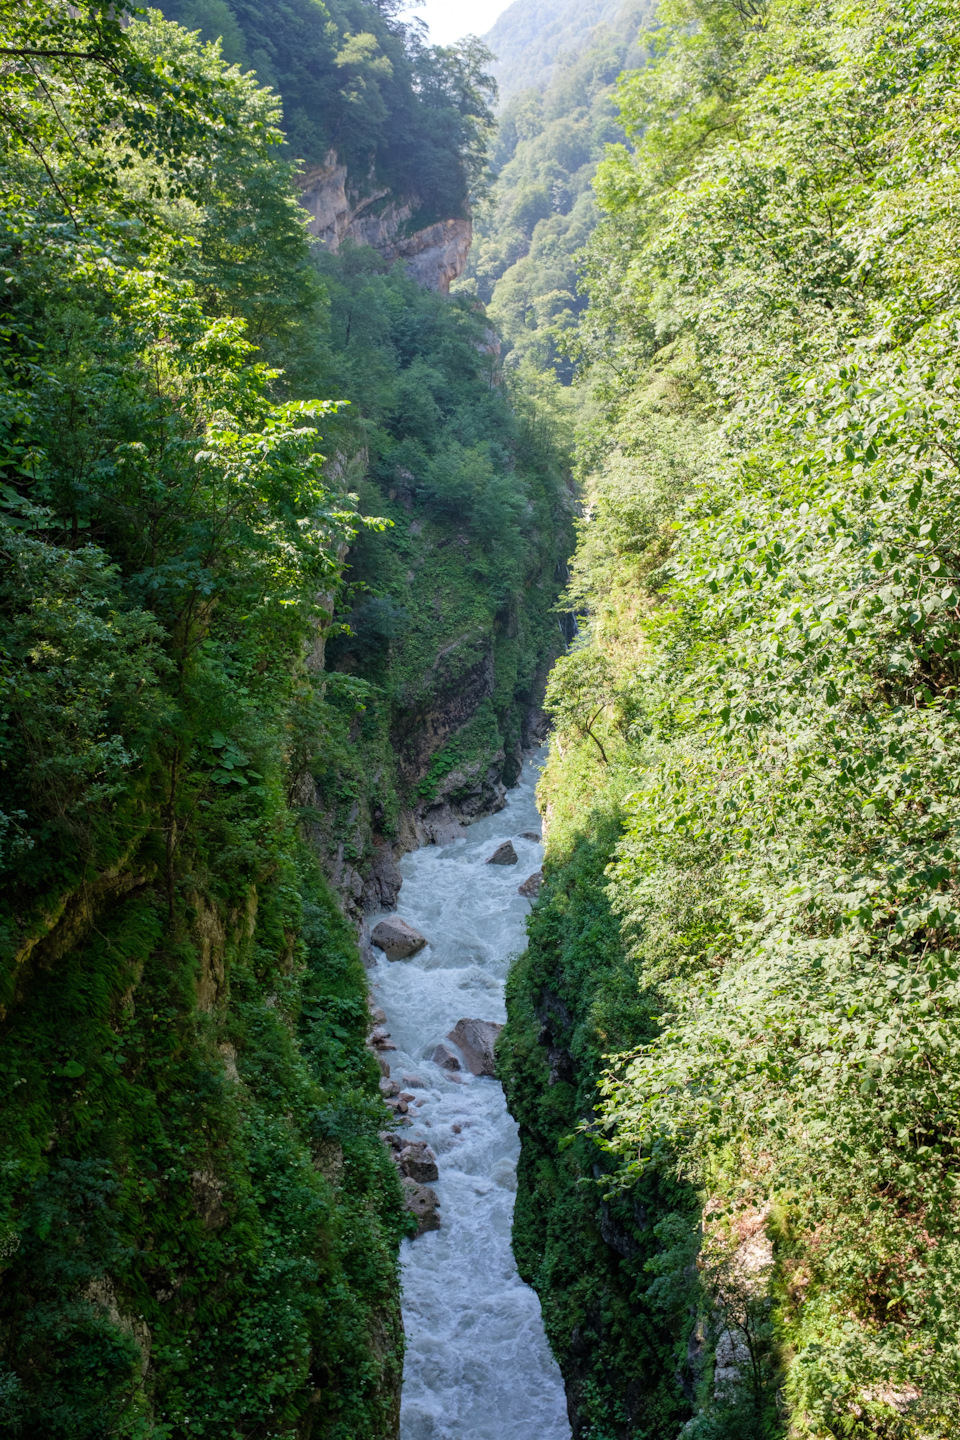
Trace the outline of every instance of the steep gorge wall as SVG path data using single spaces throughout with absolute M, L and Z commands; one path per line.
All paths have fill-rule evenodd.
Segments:
M 684 1185 L 655 1175 L 618 1194 L 611 1167 L 588 1134 L 577 1133 L 580 1125 L 593 1119 L 599 1081 L 610 1049 L 635 1044 L 653 1032 L 607 891 L 607 871 L 622 829 L 617 811 L 584 793 L 575 807 L 580 818 L 572 843 L 549 829 L 545 883 L 529 921 L 529 946 L 510 974 L 507 993 L 508 1023 L 498 1042 L 498 1071 L 522 1137 L 512 1241 L 521 1274 L 540 1294 L 547 1334 L 563 1373 L 574 1440 L 636 1440 L 639 1436 L 674 1440 L 692 1414 L 706 1359 L 692 1339 L 698 1323 L 696 1299 L 687 1274 L 695 1256 L 696 1205 Z
M 309 230 L 330 252 L 336 253 L 345 240 L 372 247 L 389 262 L 403 261 L 408 273 L 422 286 L 446 294 L 465 269 L 472 238 L 472 222 L 467 218 L 448 218 L 420 228 L 410 228 L 421 204 L 417 196 L 396 197 L 387 187 L 378 187 L 368 179 L 367 185 L 358 188 L 334 149 L 330 151 L 321 165 L 310 167 L 300 174 L 301 202 L 311 217 Z
M 443 226 L 403 239 L 399 203 L 377 233 L 385 249 L 355 248 L 336 275 L 361 267 L 354 292 L 376 337 L 385 315 L 397 326 L 390 385 L 417 396 L 396 411 L 411 426 L 461 386 L 449 423 L 457 438 L 401 465 L 397 426 L 366 449 L 334 429 L 329 451 L 355 457 L 331 483 L 360 489 L 363 510 L 394 522 L 384 535 L 361 532 L 344 560 L 359 592 L 339 601 L 352 632 L 316 637 L 306 653 L 326 680 L 307 684 L 300 670 L 301 638 L 271 637 L 253 660 L 239 648 L 253 636 L 248 612 L 202 606 L 189 644 L 176 735 L 164 728 L 107 809 L 94 843 L 80 824 L 81 863 L 60 882 L 61 853 L 38 851 L 60 886 L 13 896 L 3 915 L 13 977 L 5 998 L 0 1053 L 8 1120 L 0 1232 L 0 1347 L 4 1364 L 0 1424 L 7 1434 L 71 1440 L 170 1433 L 294 1435 L 395 1440 L 403 1353 L 396 1255 L 408 1225 L 395 1169 L 376 1135 L 384 1121 L 357 930 L 367 909 L 396 897 L 395 857 L 450 819 L 498 807 L 514 778 L 558 632 L 553 612 L 571 519 L 562 470 L 511 411 L 493 372 L 494 348 L 482 316 L 392 270 L 388 246 L 406 244 L 440 289 L 459 252 Z M 334 395 L 354 353 L 338 334 L 329 349 Z M 381 394 L 387 344 L 378 337 L 365 359 Z M 425 389 L 425 355 L 409 352 L 408 329 L 436 339 Z M 399 633 L 382 641 L 376 616 L 388 611 Z M 365 399 L 361 413 L 360 438 L 372 428 Z
M 402 559 L 412 618 L 410 629 L 375 673 L 380 684 L 360 712 L 344 715 L 341 745 L 323 756 L 298 787 L 298 798 L 326 873 L 363 938 L 367 912 L 396 903 L 400 880 L 395 862 L 408 850 L 433 842 L 444 827 L 500 809 L 519 774 L 523 749 L 544 737 L 546 721 L 541 707 L 547 671 L 564 640 L 552 610 L 559 590 L 558 555 L 569 541 L 570 510 L 562 503 L 551 517 L 550 543 L 528 555 L 523 587 L 500 606 L 471 578 L 469 552 L 450 533 L 450 525 L 424 505 L 387 505 L 403 535 L 388 534 L 377 546 L 381 570 Z M 348 637 L 337 644 L 333 661 L 355 674 L 356 659 Z
M 4 904 L 0 1076 L 5 1089 L 0 1190 L 0 1431 L 33 1440 L 200 1434 L 395 1440 L 403 1353 L 397 1257 L 408 1222 L 395 1170 L 377 1136 L 384 1118 L 358 934 L 365 911 L 396 896 L 395 857 L 451 820 L 498 807 L 536 724 L 545 670 L 562 637 L 553 611 L 572 529 L 566 467 L 537 415 L 513 407 L 496 371 L 497 341 L 473 306 L 443 293 L 462 267 L 471 229 L 453 204 L 422 208 L 409 187 L 366 196 L 332 155 L 313 181 L 318 254 L 309 254 L 264 117 L 273 101 L 154 14 L 117 33 L 200 74 L 219 150 L 188 158 L 191 195 L 153 230 L 125 228 L 127 277 L 152 276 L 167 305 L 153 333 L 110 267 L 89 267 L 69 249 L 11 277 L 12 303 L 42 366 L 13 372 L 18 421 L 49 467 L 38 512 L 33 472 L 20 475 L 26 523 L 4 526 L 0 600 L 15 650 L 3 682 L 18 699 L 3 735 Z M 351 399 L 348 416 L 322 416 L 327 488 L 308 427 L 272 447 L 284 397 Z M 227 412 L 251 460 L 241 474 L 196 445 Z M 347 553 L 340 519 L 325 523 L 348 489 L 393 528 L 359 532 Z M 180 258 L 203 256 L 202 279 L 171 270 L 171 249 L 137 249 L 174 222 L 184 227 Z M 77 202 L 113 220 L 99 171 Z M 223 493 L 241 497 L 242 518 L 225 538 Z M 319 597 L 338 608 L 328 632 L 310 630 Z M 246 368 L 245 324 L 267 366 Z M 118 444 L 135 435 L 129 468 L 115 465 Z M 209 571 L 196 573 L 197 543 L 208 543 Z M 156 197 L 149 179 L 139 200 L 146 215 Z M 147 564 L 142 537 L 163 532 Z

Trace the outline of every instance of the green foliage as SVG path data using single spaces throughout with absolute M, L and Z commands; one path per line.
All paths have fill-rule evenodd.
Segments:
M 214 1014 L 197 1007 L 205 963 L 198 945 L 173 942 L 164 909 L 152 896 L 100 920 L 99 935 L 47 966 L 17 1010 L 16 1043 L 3 1045 L 4 1088 L 30 1102 L 6 1144 L 5 1188 L 10 1214 L 0 1321 L 6 1362 L 18 1379 L 5 1399 L 4 1426 L 12 1433 L 73 1437 L 102 1435 L 105 1415 L 122 1435 L 290 1433 L 308 1417 L 325 1435 L 391 1434 L 390 1364 L 398 1361 L 369 1350 L 371 1324 L 396 1351 L 395 1247 L 401 1227 L 396 1175 L 376 1137 L 378 1102 L 366 1049 L 366 986 L 355 947 L 312 862 L 302 855 L 276 880 L 261 885 L 255 926 L 229 920 L 220 974 L 232 993 L 229 1010 Z M 197 898 L 208 944 L 219 915 Z M 332 1107 L 341 1118 L 334 1141 L 326 1118 Z
M 674 1372 L 686 1370 L 691 1234 L 696 1235 L 695 1198 L 686 1185 L 665 1174 L 645 1176 L 626 1197 L 599 1189 L 594 1177 L 613 1168 L 598 1164 L 595 1144 L 575 1132 L 581 1115 L 592 1108 L 606 1053 L 652 1031 L 649 1000 L 638 992 L 636 971 L 621 942 L 620 927 L 606 891 L 606 868 L 622 831 L 622 817 L 601 790 L 600 804 L 579 796 L 576 820 L 569 829 L 551 808 L 550 856 L 544 889 L 529 922 L 529 949 L 513 968 L 508 983 L 508 1023 L 498 1042 L 498 1069 L 523 1137 L 512 1241 L 522 1275 L 540 1291 L 547 1335 L 560 1361 L 569 1398 L 583 1434 L 601 1440 L 638 1435 L 675 1435 L 689 1413 L 688 1401 L 675 1385 Z M 665 1250 L 662 1238 L 672 1224 L 679 1245 Z
M 606 217 L 591 243 L 585 271 L 592 301 L 578 338 L 603 415 L 585 430 L 581 453 L 589 494 L 570 596 L 591 614 L 586 640 L 551 682 L 561 735 L 547 787 L 563 885 L 566 836 L 594 783 L 621 805 L 625 832 L 613 851 L 605 889 L 652 1020 L 636 1027 L 600 1085 L 600 1113 L 587 1124 L 624 1198 L 671 1176 L 697 1190 L 703 1214 L 691 1348 L 703 1351 L 694 1434 L 762 1434 L 930 1437 L 952 1433 L 957 1396 L 957 808 L 956 301 L 956 14 L 952 5 L 686 5 L 664 11 L 656 62 L 620 84 L 627 145 L 610 151 L 596 182 Z M 725 1324 L 747 1348 L 731 1391 L 710 1384 L 710 1367 Z M 606 767 L 583 721 L 605 746 Z
M 390 518 L 390 528 L 360 533 L 347 556 L 348 601 L 336 615 L 347 627 L 327 641 L 330 668 L 365 678 L 378 686 L 377 697 L 351 738 L 375 751 L 358 765 L 357 778 L 393 771 L 399 799 L 409 806 L 439 795 L 445 774 L 467 768 L 474 783 L 489 770 L 512 781 L 512 759 L 537 682 L 561 640 L 552 609 L 559 589 L 557 563 L 571 545 L 568 490 L 557 425 L 547 409 L 496 381 L 488 326 L 465 297 L 450 299 L 424 290 L 368 249 L 349 246 L 319 261 L 329 297 L 327 386 L 352 402 L 326 428 L 340 456 L 363 455 L 367 476 L 359 488 L 361 511 Z M 380 779 L 370 813 L 385 803 Z M 349 811 L 358 791 L 351 783 Z
M 429 767 L 440 790 L 456 760 L 464 793 L 480 778 L 495 790 L 551 644 L 558 554 L 569 529 L 562 467 L 547 423 L 496 385 L 488 330 L 467 303 L 424 293 L 369 250 L 312 256 L 272 94 L 155 10 L 122 25 L 99 7 L 11 4 L 3 13 L 0 386 L 0 846 L 5 882 L 0 921 L 0 1075 L 5 1123 L 0 1158 L 0 1426 L 5 1434 L 69 1439 L 311 1435 L 343 1440 L 396 1434 L 403 1340 L 398 1301 L 397 1246 L 409 1228 L 395 1169 L 376 1133 L 384 1118 L 368 1033 L 367 989 L 356 943 L 321 870 L 339 881 L 398 829 Z M 427 139 L 420 199 L 453 214 L 476 177 L 484 122 L 480 51 L 426 52 L 375 8 L 357 4 L 337 37 L 326 12 L 313 51 L 300 35 L 298 58 L 322 82 L 330 44 L 344 86 L 317 124 L 352 105 L 341 143 L 404 184 L 396 117 Z M 281 25 L 212 3 L 202 13 L 241 63 L 254 19 L 284 45 L 297 39 Z M 332 459 L 319 454 L 321 418 Z
M 491 55 L 472 37 L 447 48 L 426 46 L 419 27 L 399 22 L 393 6 L 366 0 L 292 0 L 253 4 L 248 0 L 165 0 L 164 14 L 210 41 L 222 40 L 226 60 L 256 71 L 261 84 L 272 86 L 281 99 L 287 144 L 295 157 L 309 166 L 321 165 L 332 149 L 349 168 L 355 183 L 379 182 L 394 193 L 419 200 L 418 225 L 465 214 L 471 197 L 481 187 L 495 86 L 486 71 Z
M 404 1228 L 397 1176 L 378 1139 L 377 1069 L 366 1049 L 366 983 L 355 945 L 315 864 L 297 837 L 289 804 L 288 725 L 296 712 L 323 705 L 302 657 L 328 616 L 343 546 L 359 525 L 351 501 L 323 480 L 315 421 L 330 404 L 277 398 L 279 373 L 256 359 L 246 323 L 270 328 L 291 293 L 319 297 L 285 165 L 270 158 L 278 142 L 270 99 L 156 15 L 121 30 L 107 12 L 8 6 L 4 14 L 7 49 L 0 255 L 5 281 L 0 422 L 3 446 L 0 804 L 4 813 L 2 1229 L 2 1427 L 7 1434 L 61 1437 L 288 1434 L 392 1435 L 401 1358 L 395 1254 Z M 219 225 L 246 172 L 263 207 L 248 243 Z M 273 257 L 293 270 L 286 296 L 256 299 Z M 293 344 L 290 315 L 273 329 L 276 347 Z
M 475 225 L 476 239 L 467 274 L 505 338 L 507 363 L 525 370 L 555 371 L 565 385 L 572 379 L 572 367 L 563 347 L 575 330 L 585 302 L 579 288 L 576 258 L 598 220 L 590 182 L 606 145 L 622 136 L 613 101 L 615 80 L 625 66 L 642 63 L 637 35 L 650 7 L 642 0 L 630 0 L 580 38 L 580 44 L 566 53 L 547 85 L 514 93 L 501 114 L 492 158 L 496 181 L 491 199 L 480 208 Z M 583 23 L 584 8 L 578 7 L 577 22 Z
M 495 70 L 502 95 L 509 100 L 516 92 L 534 87 L 542 89 L 548 85 L 565 58 L 583 49 L 592 31 L 600 24 L 614 21 L 619 9 L 619 0 L 589 0 L 585 3 L 548 3 L 544 0 L 516 0 L 499 17 L 486 37 L 497 58 Z

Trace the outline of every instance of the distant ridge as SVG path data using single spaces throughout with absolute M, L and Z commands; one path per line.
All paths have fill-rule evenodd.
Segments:
M 498 60 L 491 68 L 500 86 L 501 106 L 514 94 L 525 88 L 546 86 L 552 79 L 557 60 L 564 52 L 580 50 L 594 26 L 615 18 L 623 6 L 623 0 L 514 0 L 483 38 Z

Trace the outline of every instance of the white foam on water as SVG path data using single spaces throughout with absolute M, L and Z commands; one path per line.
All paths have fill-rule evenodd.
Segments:
M 519 837 L 521 831 L 541 831 L 533 794 L 542 757 L 526 758 L 519 784 L 510 792 L 505 809 L 470 826 L 463 841 L 419 849 L 400 861 L 403 882 L 396 913 L 428 937 L 430 944 L 410 960 L 390 962 L 381 955 L 370 976 L 375 1002 L 383 1007 L 396 1052 L 387 1052 L 392 1077 L 424 1103 L 410 1106 L 411 1125 L 399 1129 L 404 1138 L 426 1139 L 437 1154 L 440 1178 L 434 1185 L 441 1202 L 442 1228 L 402 1244 L 403 1312 L 407 1341 L 401 1416 L 401 1440 L 570 1440 L 561 1372 L 546 1343 L 538 1295 L 519 1278 L 510 1244 L 519 1139 L 499 1081 L 462 1072 L 459 1083 L 428 1058 L 461 1018 L 505 1021 L 504 984 L 511 961 L 525 946 L 524 922 L 530 907 L 516 887 L 542 864 L 542 846 Z M 520 862 L 506 867 L 485 864 L 498 842 L 511 838 Z M 406 1073 L 424 1082 L 418 1087 L 403 1082 Z

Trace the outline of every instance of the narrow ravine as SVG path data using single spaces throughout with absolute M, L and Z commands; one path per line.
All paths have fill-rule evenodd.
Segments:
M 410 960 L 390 961 L 381 956 L 370 977 L 375 1003 L 383 1008 L 396 1051 L 387 1052 L 392 1074 L 412 1096 L 404 1139 L 425 1139 L 438 1157 L 442 1227 L 403 1244 L 403 1314 L 407 1339 L 400 1440 L 568 1440 L 570 1433 L 560 1372 L 545 1339 L 538 1296 L 520 1280 L 510 1245 L 519 1139 L 499 1082 L 464 1071 L 454 1077 L 429 1058 L 461 1018 L 504 1022 L 504 983 L 512 959 L 525 945 L 524 921 L 530 907 L 517 886 L 541 866 L 542 846 L 521 833 L 541 830 L 534 795 L 542 756 L 529 757 L 504 809 L 470 826 L 463 839 L 413 852 L 401 861 L 403 884 L 397 913 L 429 938 L 429 945 Z M 519 863 L 503 866 L 486 864 L 499 842 L 512 839 Z

